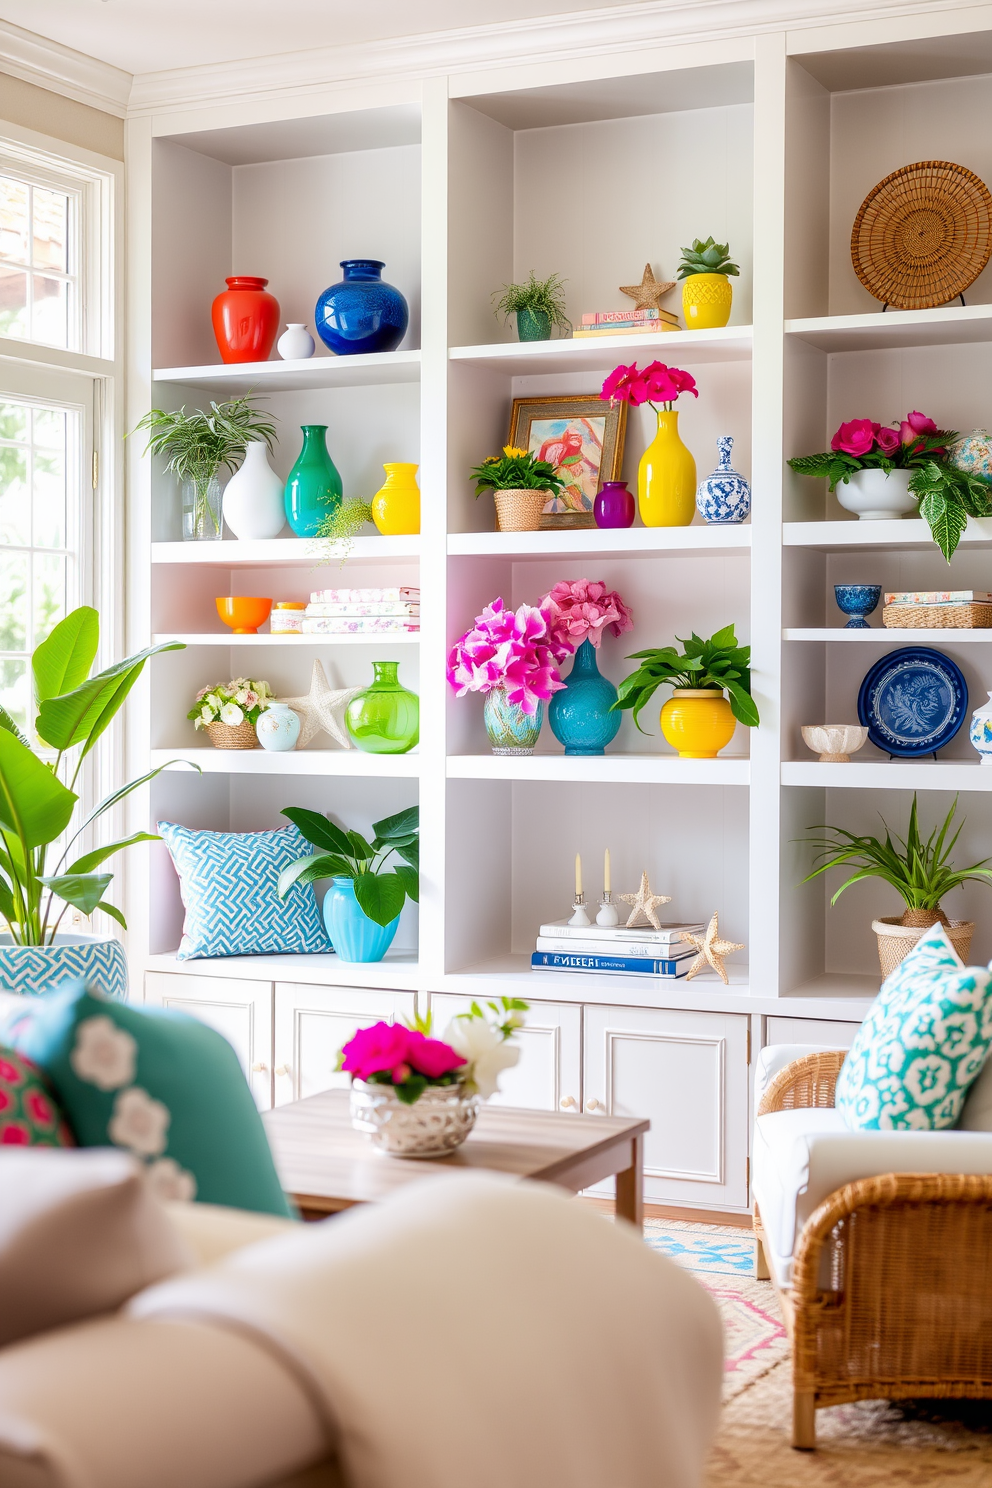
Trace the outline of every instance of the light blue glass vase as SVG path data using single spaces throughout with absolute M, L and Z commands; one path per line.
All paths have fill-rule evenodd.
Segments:
M 493 754 L 498 756 L 509 755 L 528 756 L 533 754 L 543 722 L 544 704 L 538 701 L 534 715 L 527 714 L 520 705 L 509 703 L 505 689 L 501 687 L 490 690 L 485 695 L 483 717 Z
M 609 711 L 618 696 L 617 689 L 598 669 L 595 649 L 589 640 L 583 640 L 575 655 L 571 671 L 565 681 L 566 689 L 554 693 L 549 703 L 548 716 L 552 732 L 563 746 L 566 755 L 590 756 L 604 754 L 606 746 L 612 742 L 620 728 L 621 713 Z
M 384 928 L 367 916 L 357 901 L 353 879 L 344 876 L 334 878 L 326 893 L 323 904 L 324 922 L 334 950 L 342 960 L 353 962 L 375 962 L 382 959 L 395 937 L 399 922 L 399 916 Z

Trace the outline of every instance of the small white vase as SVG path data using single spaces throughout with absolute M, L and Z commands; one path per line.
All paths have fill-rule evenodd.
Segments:
M 852 474 L 848 483 L 840 482 L 834 491 L 839 503 L 845 510 L 853 512 L 862 520 L 893 519 L 917 510 L 917 502 L 909 493 L 909 484 L 913 471 L 906 469 L 895 469 L 889 472 L 879 469 L 862 469 Z
M 266 444 L 261 440 L 247 443 L 244 462 L 225 488 L 223 503 L 223 516 L 228 526 L 237 538 L 247 540 L 269 539 L 278 536 L 285 524 L 284 484 L 268 464 Z
M 288 705 L 280 703 L 272 703 L 260 713 L 256 726 L 256 734 L 259 742 L 264 749 L 274 752 L 284 752 L 294 748 L 299 737 L 301 728 L 300 718 Z
M 307 330 L 305 324 L 297 323 L 289 323 L 277 342 L 277 350 L 282 358 L 288 360 L 308 359 L 314 355 L 315 347 L 315 340 Z
M 982 766 L 992 765 L 992 692 L 988 692 L 989 702 L 974 711 L 971 720 L 969 736 L 972 744 L 980 754 Z

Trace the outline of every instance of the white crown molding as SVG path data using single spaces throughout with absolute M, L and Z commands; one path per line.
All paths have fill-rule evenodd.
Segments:
M 0 71 L 24 81 L 119 117 L 125 117 L 131 88 L 131 75 L 107 63 L 80 53 L 0 19 Z

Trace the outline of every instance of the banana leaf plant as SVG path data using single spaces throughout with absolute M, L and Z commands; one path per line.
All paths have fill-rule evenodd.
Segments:
M 99 642 L 99 616 L 93 608 L 82 606 L 66 616 L 32 654 L 32 672 L 37 713 L 34 728 L 43 748 L 37 753 L 8 712 L 0 706 L 0 912 L 16 945 L 51 946 L 64 914 L 73 906 L 88 916 L 98 909 L 126 928 L 124 916 L 103 897 L 114 875 L 95 871 L 120 850 L 135 843 L 158 839 L 143 831 L 82 853 L 75 845 L 100 817 L 164 769 L 163 765 L 112 792 L 94 808 L 70 835 L 54 865 L 48 859 L 72 826 L 78 799 L 76 787 L 83 763 L 118 712 L 151 654 L 184 647 L 178 641 L 152 647 L 91 676 Z
M 282 813 L 294 823 L 306 840 L 322 851 L 296 859 L 281 872 L 278 882 L 278 894 L 283 899 L 295 883 L 308 884 L 324 878 L 345 877 L 354 881 L 356 899 L 367 917 L 385 928 L 400 914 L 407 897 L 417 903 L 419 899 L 419 808 L 415 806 L 373 824 L 374 839 L 371 845 L 360 833 L 341 829 L 320 813 L 302 808 L 285 808 Z M 405 861 L 384 872 L 384 865 L 393 852 Z

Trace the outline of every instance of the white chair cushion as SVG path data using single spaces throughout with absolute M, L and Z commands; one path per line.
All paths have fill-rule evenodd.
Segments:
M 846 1183 L 891 1172 L 992 1174 L 992 1133 L 973 1131 L 850 1131 L 836 1109 L 803 1109 L 774 1112 L 756 1119 L 752 1169 L 752 1193 L 758 1205 L 767 1242 L 767 1258 L 781 1287 L 790 1285 L 793 1251 L 806 1221 L 823 1200 Z

